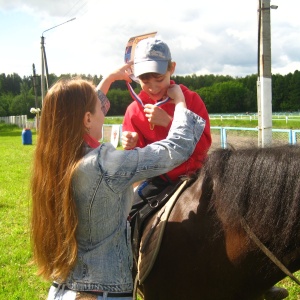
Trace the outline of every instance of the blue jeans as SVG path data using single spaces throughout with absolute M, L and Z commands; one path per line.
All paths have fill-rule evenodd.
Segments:
M 97 300 L 131 300 L 134 298 L 130 297 L 108 297 L 105 295 L 101 296 L 98 296 Z
M 47 300 L 76 300 L 76 291 L 69 290 L 65 290 L 62 288 L 59 289 L 53 286 L 52 285 L 49 291 Z M 134 298 L 130 297 L 107 297 L 107 293 L 109 292 L 103 292 L 103 296 L 97 296 L 97 300 L 131 300 Z

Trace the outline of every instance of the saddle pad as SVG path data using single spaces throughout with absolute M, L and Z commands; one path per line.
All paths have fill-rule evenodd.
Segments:
M 142 284 L 150 272 L 153 266 L 159 251 L 160 246 L 166 224 L 167 224 L 168 218 L 177 199 L 181 192 L 184 188 L 188 180 L 185 180 L 178 188 L 165 205 L 158 211 L 153 219 L 152 223 L 150 222 L 146 225 L 142 236 L 140 245 L 138 263 L 138 278 L 139 284 Z

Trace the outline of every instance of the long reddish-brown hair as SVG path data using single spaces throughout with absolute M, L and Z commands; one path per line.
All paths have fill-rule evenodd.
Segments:
M 77 164 L 84 154 L 84 146 L 83 137 L 85 130 L 83 120 L 86 112 L 94 113 L 97 99 L 94 86 L 88 81 L 78 78 L 58 81 L 48 92 L 44 100 L 34 159 L 31 184 L 32 202 L 31 232 L 34 260 L 38 267 L 38 274 L 46 279 L 65 280 L 76 260 L 77 254 L 76 230 L 78 221 L 72 190 L 71 179 Z

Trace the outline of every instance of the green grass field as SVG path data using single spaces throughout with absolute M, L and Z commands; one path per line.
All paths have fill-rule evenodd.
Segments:
M 0 283 L 0 300 L 29 300 L 46 299 L 47 294 L 50 283 L 42 280 L 35 275 L 36 269 L 30 263 L 31 259 L 31 255 L 29 235 L 29 226 L 30 198 L 28 192 L 28 188 L 32 158 L 36 137 L 35 131 L 33 129 L 33 145 L 23 145 L 21 135 L 22 130 L 16 127 L 13 127 L 0 123 L 0 210 Z M 279 284 L 289 289 L 290 295 L 288 300 L 300 300 L 300 288 L 289 279 L 285 279 Z M 293 275 L 300 277 L 300 270 Z
M 222 120 L 216 120 L 212 119 L 211 121 L 210 119 L 211 126 L 227 127 L 241 127 L 254 128 L 258 126 L 258 124 L 257 120 L 251 120 L 253 121 L 247 120 L 238 120 L 240 119 L 234 120 L 226 120 L 220 121 Z M 279 120 L 273 119 L 272 121 L 272 125 L 274 129 L 294 129 L 292 130 L 300 129 L 300 118 L 296 120 L 287 124 L 284 120 Z
M 29 234 L 29 222 L 30 200 L 28 190 L 31 163 L 35 140 L 35 134 L 33 134 L 33 145 L 22 145 L 21 130 L 17 128 L 12 129 L 0 123 L 0 184 L 0 250 L 0 299 L 13 300 L 25 300 L 46 299 L 49 283 L 44 282 L 35 275 L 35 270 L 34 266 L 30 265 L 31 256 Z

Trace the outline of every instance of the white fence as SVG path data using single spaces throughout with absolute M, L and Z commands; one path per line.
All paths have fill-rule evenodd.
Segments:
M 28 128 L 30 129 L 35 128 L 35 121 L 28 121 L 27 119 L 27 115 L 22 115 L 18 116 L 14 116 L 0 117 L 0 122 L 3 122 L 7 124 L 12 124 L 16 125 L 21 128 Z
M 236 148 L 252 146 L 258 145 L 258 128 L 228 127 L 211 127 L 211 131 L 213 143 L 212 148 L 219 148 L 217 147 L 225 148 L 232 147 Z M 272 145 L 289 144 L 293 145 L 300 142 L 300 130 L 284 129 L 272 129 Z
M 236 147 L 246 147 L 252 145 L 257 145 L 258 141 L 258 132 L 257 128 L 229 127 L 211 127 L 211 131 L 213 140 L 212 148 L 216 148 L 220 147 L 225 148 L 230 145 Z M 295 144 L 299 143 L 300 139 L 300 130 L 280 129 L 272 129 L 272 144 Z M 108 125 L 104 124 L 102 134 L 102 142 L 112 142 L 116 146 L 121 145 L 122 125 Z M 35 121 L 28 121 L 26 115 L 18 116 L 0 117 L 0 121 L 4 122 L 8 124 L 15 124 L 21 128 L 35 128 Z M 228 118 L 233 116 L 225 116 Z
M 255 113 L 250 113 L 246 114 L 210 114 L 209 116 L 211 120 L 222 120 L 220 121 L 227 120 L 246 120 L 253 121 L 258 120 L 258 115 Z M 300 112 L 295 112 L 297 113 L 273 113 L 272 116 L 272 120 L 284 120 L 287 124 L 294 121 L 300 121 Z
M 236 148 L 252 146 L 258 145 L 258 128 L 228 127 L 211 127 L 212 141 L 212 145 L 211 149 L 220 148 L 226 148 L 232 146 Z M 272 129 L 272 145 L 287 144 L 296 144 L 300 142 L 300 130 L 282 129 Z M 103 127 L 102 136 L 102 142 L 112 142 L 114 137 L 113 131 L 118 130 L 119 137 L 118 138 L 118 145 L 121 145 L 122 125 L 106 125 L 106 123 Z

